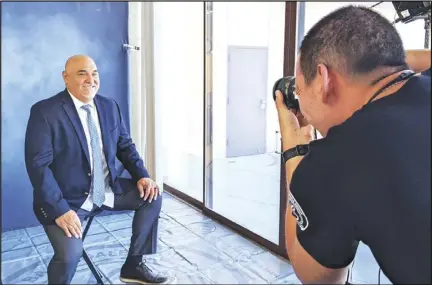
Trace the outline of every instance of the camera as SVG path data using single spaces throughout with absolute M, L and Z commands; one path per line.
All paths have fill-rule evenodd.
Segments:
M 296 112 L 300 110 L 299 102 L 298 101 L 295 97 L 295 76 L 288 76 L 280 79 L 275 82 L 273 89 L 273 95 L 274 101 L 276 98 L 276 91 L 279 90 L 283 94 L 283 98 L 284 104 L 289 108 L 287 109 L 295 110 Z

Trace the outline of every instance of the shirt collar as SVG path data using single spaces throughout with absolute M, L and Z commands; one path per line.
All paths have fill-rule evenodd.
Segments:
M 84 103 L 79 100 L 74 96 L 73 96 L 69 90 L 67 90 L 72 99 L 73 102 L 77 110 L 80 110 L 82 106 L 87 105 L 91 105 L 89 106 L 94 107 L 94 100 L 92 100 L 88 103 Z

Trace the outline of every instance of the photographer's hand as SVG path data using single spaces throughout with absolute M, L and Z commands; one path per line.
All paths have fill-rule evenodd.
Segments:
M 287 150 L 300 144 L 307 144 L 313 140 L 313 128 L 307 121 L 300 112 L 295 113 L 287 108 L 283 101 L 283 96 L 280 91 L 276 91 L 276 106 L 278 114 L 281 135 L 282 137 L 283 151 Z

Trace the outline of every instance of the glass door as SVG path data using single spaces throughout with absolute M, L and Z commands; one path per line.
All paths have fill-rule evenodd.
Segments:
M 205 36 L 206 40 L 205 73 L 205 90 L 206 94 L 205 111 L 205 206 L 207 210 L 223 217 L 274 244 L 279 245 L 281 225 L 281 174 L 279 126 L 271 90 L 275 81 L 284 75 L 285 34 L 285 16 L 286 6 L 285 2 L 238 3 L 230 2 L 206 3 Z

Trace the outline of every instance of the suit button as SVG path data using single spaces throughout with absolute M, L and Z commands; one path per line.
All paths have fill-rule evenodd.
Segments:
M 88 173 L 88 176 L 91 176 L 91 173 Z
M 83 194 L 88 195 L 88 192 L 86 192 Z

